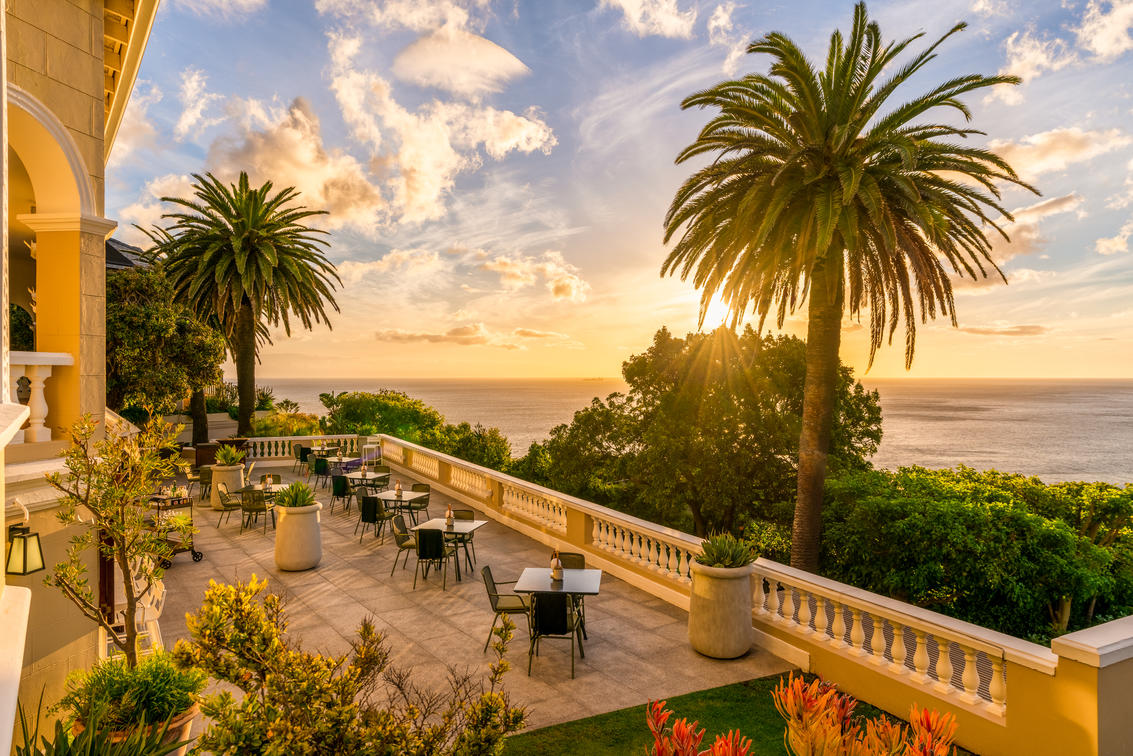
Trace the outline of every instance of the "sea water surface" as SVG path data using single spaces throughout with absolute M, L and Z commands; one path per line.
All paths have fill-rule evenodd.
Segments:
M 964 464 L 980 469 L 992 468 L 1038 476 L 1047 482 L 1070 480 L 1099 480 L 1119 484 L 1133 482 L 1133 380 L 1099 380 L 867 379 L 862 383 L 880 393 L 883 415 L 883 442 L 873 460 L 878 467 L 889 468 L 915 464 L 933 468 Z M 626 389 L 621 379 L 263 379 L 259 382 L 274 387 L 276 396 L 297 401 L 304 411 L 323 413 L 317 394 L 329 391 L 399 389 L 434 406 L 451 422 L 467 421 L 501 428 L 518 455 L 595 398 Z

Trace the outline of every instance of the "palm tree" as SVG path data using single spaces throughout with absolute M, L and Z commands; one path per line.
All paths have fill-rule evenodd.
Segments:
M 154 244 L 153 253 L 165 259 L 165 267 L 179 299 L 189 305 L 202 319 L 216 322 L 225 334 L 236 365 L 239 400 L 238 435 L 249 435 L 255 402 L 255 366 L 260 342 L 267 340 L 267 325 L 281 325 L 289 336 L 293 316 L 308 330 L 321 321 L 330 325 L 325 308 L 327 304 L 339 311 L 332 291 L 341 281 L 321 248 L 328 243 L 318 235 L 326 232 L 305 226 L 303 220 L 326 213 L 292 204 L 299 194 L 292 186 L 273 194 L 271 181 L 252 189 L 247 174 L 242 171 L 236 184 L 226 185 L 211 174 L 194 175 L 193 198 L 162 197 L 163 201 L 184 209 L 162 215 L 173 222 L 168 227 L 148 232 Z
M 999 181 L 1030 189 L 1003 159 L 985 149 L 958 144 L 981 131 L 949 125 L 943 109 L 972 117 L 961 96 L 990 86 L 1019 84 L 1017 76 L 958 75 L 903 104 L 890 104 L 895 92 L 934 58 L 939 44 L 967 26 L 961 23 L 903 64 L 894 63 L 920 35 L 885 45 L 877 24 L 869 21 L 864 3 L 858 3 L 848 41 L 835 30 L 824 67 L 818 70 L 789 38 L 773 32 L 751 44 L 747 52 L 771 55 L 770 72 L 724 82 L 686 98 L 681 107 L 719 110 L 675 161 L 679 164 L 706 154 L 714 158 L 681 185 L 665 218 L 665 243 L 680 235 L 662 267 L 662 275 L 677 273 L 701 289 L 701 318 L 715 296 L 727 305 L 734 326 L 751 307 L 762 323 L 773 310 L 778 326 L 808 299 L 807 361 L 791 557 L 792 566 L 813 571 L 818 567 L 823 489 L 831 431 L 843 314 L 859 319 L 863 308 L 870 311 L 871 358 L 904 320 L 906 368 L 912 364 L 917 322 L 945 314 L 956 324 L 950 273 L 975 278 L 1001 272 L 991 257 L 990 230 L 1006 238 L 1001 219 L 1013 220 L 1000 203 Z

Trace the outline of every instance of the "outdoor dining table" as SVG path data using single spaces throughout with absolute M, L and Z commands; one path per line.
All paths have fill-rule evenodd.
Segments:
M 381 479 L 385 479 L 387 483 L 391 473 L 377 473 L 363 470 L 361 471 L 351 472 L 346 475 L 347 479 L 356 485 L 373 485 L 373 482 Z
M 410 531 L 429 530 L 439 530 L 447 536 L 466 535 L 471 534 L 481 527 L 487 524 L 488 520 L 454 520 L 452 525 L 446 524 L 445 518 L 435 518 L 412 527 Z M 456 560 L 456 576 L 458 583 L 461 579 L 459 553 Z M 469 564 L 471 570 L 471 561 Z
M 241 494 L 258 490 L 263 490 L 266 497 L 273 497 L 289 485 L 280 483 L 278 484 L 257 484 L 247 485 L 237 490 L 236 493 Z
M 516 593 L 561 593 L 576 596 L 598 595 L 603 571 L 599 569 L 563 569 L 563 579 L 559 581 L 551 580 L 551 568 L 541 568 L 529 567 L 524 569 L 512 590 Z

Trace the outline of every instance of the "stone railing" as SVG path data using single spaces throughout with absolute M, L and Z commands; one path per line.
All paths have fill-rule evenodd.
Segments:
M 907 717 L 911 703 L 953 713 L 959 724 L 958 743 L 985 756 L 1021 753 L 1093 754 L 1123 752 L 1133 741 L 1133 718 L 1114 700 L 1103 707 L 1102 690 L 1125 701 L 1123 690 L 1133 687 L 1133 617 L 1057 638 L 1050 649 L 760 558 L 754 565 L 752 627 L 756 646 L 831 680 L 849 692 L 894 714 Z M 368 440 L 381 445 L 384 459 L 402 473 L 432 483 L 439 491 L 473 506 L 489 517 L 551 547 L 585 553 L 588 562 L 658 598 L 687 609 L 692 585 L 690 564 L 701 549 L 697 538 L 385 435 Z
M 358 455 L 365 440 L 357 435 L 341 434 L 336 435 L 277 437 L 254 437 L 248 439 L 247 450 L 247 459 L 252 460 L 271 460 L 294 459 L 294 445 L 310 445 L 314 443 L 336 443 L 340 445 L 344 454 Z
M 10 443 L 38 443 L 52 440 L 51 430 L 45 423 L 49 409 L 45 391 L 45 381 L 51 377 L 53 368 L 61 366 L 73 366 L 74 357 L 68 353 L 12 351 L 10 357 L 11 401 L 18 403 L 19 382 L 21 378 L 27 378 L 30 394 L 26 403 L 29 411 L 28 424 L 25 429 L 16 433 Z

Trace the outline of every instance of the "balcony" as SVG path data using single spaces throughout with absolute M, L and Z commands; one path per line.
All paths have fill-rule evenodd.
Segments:
M 861 699 L 904 717 L 912 703 L 953 713 L 959 722 L 958 744 L 986 756 L 1019 753 L 1091 754 L 1113 752 L 1107 745 L 1133 735 L 1133 718 L 1122 715 L 1113 693 L 1103 702 L 1102 691 L 1133 685 L 1133 617 L 1060 637 L 1047 648 L 762 559 L 757 560 L 753 585 L 753 652 L 741 660 L 722 662 L 699 656 L 687 645 L 686 622 L 691 584 L 689 564 L 700 548 L 696 538 L 393 438 L 380 437 L 342 439 L 355 451 L 380 444 L 384 459 L 402 480 L 430 482 L 434 515 L 450 503 L 473 508 L 490 523 L 477 534 L 478 567 L 490 564 L 498 580 L 515 579 L 523 567 L 545 565 L 551 548 L 583 552 L 589 565 L 605 570 L 600 596 L 587 600 L 588 643 L 575 680 L 570 679 L 568 650 L 549 645 L 526 677 L 526 628 L 520 627 L 509 653 L 514 669 L 506 681 L 516 700 L 529 706 L 532 728 L 795 668 L 820 674 Z M 367 535 L 360 544 L 353 532 L 358 513 L 338 508 L 322 515 L 323 563 L 307 573 L 281 573 L 273 567 L 273 531 L 241 530 L 235 523 L 217 528 L 215 512 L 197 509 L 201 563 L 180 556 L 165 577 L 170 599 L 162 623 L 167 646 L 187 634 L 182 617 L 198 606 L 208 581 L 263 576 L 290 599 L 291 628 L 313 646 L 334 653 L 344 652 L 359 621 L 370 614 L 389 639 L 398 663 L 413 666 L 420 681 L 442 685 L 449 664 L 486 669 L 482 647 L 493 618 L 478 573 L 442 591 L 435 577 L 414 589 L 411 571 L 391 570 L 396 549 Z M 252 450 L 258 472 L 286 470 L 294 439 L 257 439 Z M 329 493 L 320 488 L 319 499 L 329 504 Z
M 22 430 L 17 431 L 10 444 L 6 461 L 9 464 L 48 459 L 56 456 L 62 447 L 62 442 L 53 441 L 52 428 L 46 424 L 50 412 L 47 383 L 59 369 L 74 366 L 74 358 L 70 353 L 11 351 L 10 360 L 11 402 L 26 404 L 29 414 L 27 423 Z

